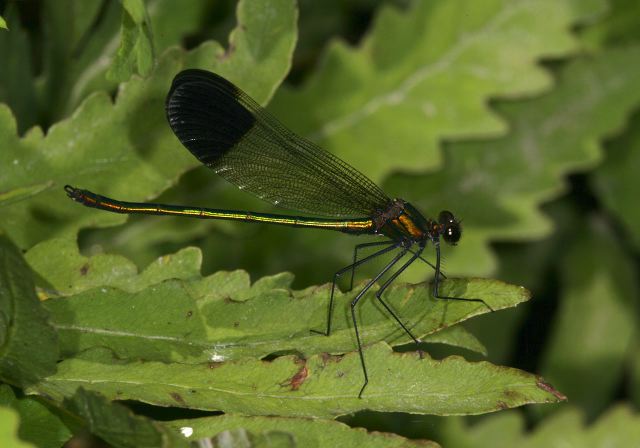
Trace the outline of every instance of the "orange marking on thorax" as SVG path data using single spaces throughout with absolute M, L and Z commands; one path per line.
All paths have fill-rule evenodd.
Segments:
M 416 226 L 412 219 L 408 216 L 403 214 L 393 221 L 399 221 L 399 223 L 412 237 L 418 238 L 422 236 L 424 232 L 420 228 Z

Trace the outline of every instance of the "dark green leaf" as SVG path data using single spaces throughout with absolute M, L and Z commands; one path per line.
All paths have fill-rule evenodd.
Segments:
M 47 321 L 48 315 L 43 309 L 35 293 L 31 270 L 24 261 L 20 252 L 5 235 L 0 234 L 0 379 L 11 384 L 23 386 L 30 384 L 55 371 L 58 357 L 58 345 L 57 334 Z
M 636 113 L 630 121 L 627 131 L 621 136 L 615 139 L 608 144 L 606 161 L 594 172 L 592 179 L 595 190 L 608 209 L 613 212 L 626 229 L 635 248 L 636 252 L 640 252 L 640 209 L 636 206 L 640 193 L 640 183 L 637 178 L 640 164 L 640 114 Z
M 11 25 L 11 32 L 0 31 L 0 54 L 4 63 L 0 75 L 0 101 L 10 106 L 20 126 L 20 131 L 24 132 L 27 128 L 35 124 L 38 119 L 37 94 L 34 84 L 35 79 L 33 74 L 32 63 L 30 56 L 31 47 L 27 33 L 20 25 L 15 5 L 9 5 L 6 11 L 6 17 Z
M 575 238 L 562 261 L 562 292 L 560 304 L 543 362 L 542 373 L 569 397 L 573 405 L 580 406 L 589 418 L 595 417 L 610 403 L 621 379 L 624 366 L 634 338 L 634 329 L 640 325 L 637 312 L 639 299 L 635 274 L 632 268 L 632 262 L 604 222 L 596 217 L 589 217 L 586 223 L 573 229 Z
M 166 428 L 161 424 L 150 419 L 135 415 L 124 406 L 116 403 L 111 403 L 99 394 L 79 388 L 71 397 L 65 399 L 63 404 L 68 411 L 80 417 L 85 423 L 88 430 L 93 434 L 98 436 L 116 448 L 141 448 L 145 447 L 154 448 L 187 447 L 188 445 L 184 438 L 177 433 Z
M 587 28 L 581 33 L 582 40 L 592 47 L 602 50 L 607 46 L 616 46 L 640 42 L 640 34 L 638 31 L 638 18 L 640 15 L 640 4 L 634 0 L 609 0 L 609 9 L 608 13 L 602 20 Z

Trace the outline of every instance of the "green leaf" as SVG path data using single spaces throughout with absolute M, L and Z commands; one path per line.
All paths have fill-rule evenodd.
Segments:
M 447 163 L 442 171 L 421 177 L 396 176 L 390 184 L 399 191 L 438 191 L 418 202 L 421 209 L 440 210 L 457 206 L 458 213 L 464 220 L 463 250 L 452 252 L 449 262 L 456 272 L 475 272 L 492 268 L 494 262 L 487 242 L 492 239 L 539 238 L 551 231 L 550 221 L 539 211 L 539 205 L 562 193 L 566 188 L 565 173 L 593 168 L 602 160 L 599 139 L 621 128 L 624 124 L 630 111 L 640 103 L 640 89 L 634 88 L 640 75 L 640 47 L 633 46 L 614 50 L 587 58 L 580 58 L 567 64 L 558 74 L 558 84 L 555 90 L 537 98 L 515 102 L 498 102 L 495 106 L 511 123 L 513 131 L 505 138 L 449 143 L 445 148 Z
M 429 335 L 423 339 L 424 342 L 445 344 L 451 346 L 463 348 L 480 354 L 484 356 L 488 354 L 486 348 L 475 336 L 460 325 L 455 325 L 455 326 L 444 329 Z
M 551 85 L 549 75 L 536 64 L 541 57 L 565 55 L 577 49 L 576 41 L 570 33 L 572 24 L 604 9 L 603 1 L 580 2 L 543 0 L 513 2 L 500 0 L 486 1 L 461 0 L 453 2 L 413 2 L 408 11 L 402 11 L 389 7 L 382 8 L 365 40 L 355 50 L 338 41 L 330 46 L 317 72 L 313 73 L 301 89 L 281 89 L 270 108 L 287 126 L 310 138 L 364 172 L 377 183 L 389 174 L 399 170 L 420 171 L 437 168 L 442 162 L 439 145 L 442 139 L 503 134 L 506 130 L 505 123 L 487 107 L 487 99 L 496 96 L 515 97 L 539 92 Z
M 145 7 L 143 0 L 121 0 L 122 6 L 121 42 L 107 75 L 107 79 L 114 81 L 126 81 L 134 72 L 146 77 L 149 75 L 155 60 L 150 20 Z
M 218 8 L 223 9 L 226 5 L 215 5 L 216 9 L 212 11 L 211 3 L 207 0 L 190 0 L 188 7 L 185 7 L 183 3 L 172 0 L 147 0 L 147 8 L 153 31 L 154 47 L 158 50 L 158 54 L 171 46 L 180 44 L 186 36 L 194 35 L 200 32 L 202 27 L 206 25 L 209 30 L 211 25 L 203 23 L 203 17 L 211 15 L 213 11 L 218 12 Z
M 640 414 L 633 412 L 627 405 L 618 405 L 609 410 L 587 426 L 584 415 L 579 410 L 565 404 L 563 409 L 547 418 L 532 431 L 527 430 L 523 414 L 505 413 L 494 415 L 472 426 L 466 426 L 460 419 L 444 421 L 445 430 L 440 440 L 443 446 L 455 446 L 469 448 L 481 447 L 510 448 L 516 446 L 524 448 L 565 447 L 595 448 L 610 447 L 635 447 L 640 437 Z
M 504 127 L 486 107 L 488 96 L 497 95 L 511 84 L 510 97 L 534 92 L 548 85 L 548 75 L 535 60 L 565 42 L 568 52 L 578 47 L 569 30 L 571 24 L 602 9 L 583 2 L 563 3 L 558 17 L 559 2 L 521 2 L 489 3 L 419 2 L 407 13 L 381 13 L 398 18 L 395 27 L 375 25 L 369 33 L 393 43 L 407 32 L 416 43 L 397 53 L 393 64 L 377 65 L 370 38 L 353 52 L 336 43 L 317 72 L 300 90 L 281 89 L 270 108 L 288 126 L 308 136 L 334 118 L 362 110 L 361 103 L 379 92 L 381 97 L 398 85 L 388 79 L 432 62 L 435 53 L 446 56 L 448 47 L 435 46 L 455 32 L 442 33 L 443 23 L 458 23 L 460 4 L 510 19 L 508 11 L 519 11 L 509 29 L 492 29 L 487 39 L 464 39 L 475 52 L 436 76 L 437 86 L 412 90 L 411 105 L 386 105 L 355 128 L 320 143 L 375 179 L 386 178 L 393 170 L 414 171 L 440 164 L 439 141 L 455 137 L 456 141 L 477 134 L 468 128 L 475 123 L 488 122 Z M 609 99 L 605 88 L 620 74 L 626 84 L 613 92 L 633 90 L 635 66 L 625 72 L 626 59 L 613 55 L 617 68 L 593 74 L 602 78 L 603 87 L 596 86 L 591 95 L 590 70 L 610 62 L 606 56 L 600 64 L 583 61 L 560 80 L 559 93 L 537 101 L 532 99 L 497 107 L 506 122 L 513 120 L 517 136 L 446 145 L 447 163 L 443 171 L 422 181 L 422 176 L 397 175 L 384 185 L 392 196 L 408 199 L 428 216 L 435 216 L 442 209 L 452 210 L 464 220 L 465 231 L 459 248 L 447 248 L 447 272 L 459 275 L 488 275 L 495 270 L 495 259 L 488 246 L 490 239 L 538 238 L 550 231 L 550 224 L 538 212 L 539 203 L 562 191 L 565 170 L 580 168 L 592 151 L 592 144 L 571 145 L 586 133 L 571 126 L 580 123 L 598 138 L 614 130 L 631 108 L 635 93 L 619 102 L 615 92 Z M 325 281 L 340 267 L 349 263 L 351 240 L 347 236 L 242 225 L 236 226 L 149 219 L 137 221 L 138 228 L 111 235 L 112 245 L 103 233 L 91 242 L 103 244 L 144 265 L 167 250 L 161 235 L 172 234 L 171 250 L 196 241 L 205 248 L 205 271 L 228 269 L 229 263 L 259 275 L 286 270 L 294 271 L 301 285 Z M 174 202 L 237 209 L 260 210 L 264 205 L 221 185 L 213 174 L 203 172 L 195 180 L 196 187 L 164 199 Z M 432 119 L 414 111 L 424 97 L 435 97 L 448 113 Z M 542 121 L 552 115 L 566 125 L 550 136 L 541 132 Z M 410 282 L 422 281 L 431 271 L 417 264 L 402 275 Z M 523 26 L 534 28 L 532 45 L 546 39 L 554 40 L 536 49 L 522 44 Z M 574 103 L 567 111 L 559 110 L 564 101 L 578 103 L 588 97 L 599 103 L 586 114 L 577 114 L 585 109 Z M 473 75 L 464 77 L 473 61 L 490 75 L 481 85 Z M 531 168 L 525 143 L 533 141 L 538 164 Z M 539 78 L 543 84 L 519 91 L 516 84 Z M 456 18 L 446 22 L 430 10 L 454 13 Z M 621 109 L 602 120 L 594 116 L 603 109 Z M 529 60 L 512 67 L 510 55 Z M 310 258 L 333 261 L 322 269 Z M 363 276 L 374 276 L 374 265 L 362 269 Z M 418 32 L 408 25 L 436 24 Z M 484 136 L 495 135 L 498 129 L 477 131 Z M 232 259 L 212 255 L 222 251 L 233 254 Z M 470 96 L 461 86 L 481 89 Z M 290 247 L 298 256 L 282 256 Z M 576 114 L 572 120 L 562 121 L 564 114 Z M 540 9 L 549 7 L 555 12 L 546 14 Z M 469 24 L 463 19 L 459 33 Z M 591 127 L 589 119 L 603 124 Z M 255 256 L 256 245 L 260 247 L 260 257 Z M 572 155 L 570 163 L 558 164 Z M 533 180 L 522 174 L 531 171 Z M 523 48 L 533 50 L 527 57 Z M 630 51 L 626 60 L 635 60 Z M 517 28 L 518 37 L 509 36 Z M 575 73 L 584 66 L 586 73 Z M 485 44 L 492 48 L 480 52 Z M 523 191 L 528 186 L 533 192 Z
M 616 446 L 624 447 L 629 446 L 634 446 L 640 438 L 640 416 L 624 405 L 618 405 L 603 415 L 592 425 L 588 428 L 584 423 L 584 417 L 579 411 L 571 408 L 554 416 L 553 418 L 547 419 L 525 443 L 518 445 L 524 448 L 559 446 L 593 447 Z
M 121 404 L 107 402 L 105 398 L 96 393 L 79 388 L 71 397 L 64 400 L 64 405 L 68 411 L 80 417 L 85 423 L 87 428 L 92 434 L 97 435 L 112 446 L 120 448 L 159 447 L 163 448 L 176 447 L 188 447 L 187 442 L 177 433 L 166 428 L 161 424 L 145 417 L 137 416 Z
M 37 381 L 42 377 L 55 372 L 58 355 L 57 335 L 47 322 L 48 315 L 42 308 L 36 296 L 31 271 L 23 259 L 20 252 L 5 235 L 0 234 L 0 379 L 14 385 L 24 386 Z
M 17 428 L 19 424 L 19 417 L 16 411 L 0 406 L 0 443 L 2 446 L 16 448 L 35 448 L 35 445 L 20 440 L 17 435 Z
M 0 165 L 13 167 L 8 175 L 0 178 L 0 189 L 6 197 L 18 197 L 11 192 L 37 191 L 42 184 L 50 187 L 19 202 L 1 203 L 0 224 L 14 240 L 25 248 L 52 236 L 76 231 L 80 227 L 113 225 L 124 221 L 127 217 L 107 214 L 81 207 L 68 199 L 61 188 L 68 183 L 90 188 L 105 194 L 135 200 L 148 199 L 171 185 L 183 171 L 199 164 L 179 144 L 167 125 L 163 110 L 164 98 L 174 75 L 185 67 L 198 67 L 216 71 L 239 84 L 259 101 L 266 102 L 288 70 L 294 43 L 296 13 L 292 0 L 262 1 L 240 2 L 238 6 L 239 25 L 232 33 L 228 53 L 215 42 L 208 42 L 188 53 L 174 47 L 163 54 L 153 72 L 146 80 L 135 78 L 122 85 L 114 104 L 105 93 L 96 93 L 87 98 L 70 119 L 56 124 L 45 137 L 39 129 L 32 129 L 23 139 L 16 136 L 16 123 L 7 107 L 0 105 L 0 146 L 5 149 L 0 154 Z
M 20 135 L 35 124 L 46 127 L 70 115 L 89 94 L 96 91 L 114 91 L 118 85 L 114 82 L 107 80 L 105 75 L 119 47 L 122 16 L 121 2 L 114 1 L 108 2 L 65 0 L 42 0 L 42 9 L 37 16 L 41 33 L 26 33 L 20 24 L 14 3 L 8 5 L 5 16 L 12 25 L 12 33 L 0 33 L 0 53 L 13 62 L 1 72 L 0 98 L 9 105 L 16 116 Z M 179 2 L 164 0 L 150 0 L 146 3 L 152 28 L 158 30 L 153 34 L 155 50 L 160 54 L 169 47 L 180 43 L 183 36 L 196 34 L 203 25 L 200 19 L 209 13 L 207 0 L 191 0 L 187 9 Z M 33 66 L 43 68 L 37 78 Z M 32 31 L 35 25 L 30 21 L 26 26 Z M 224 10 L 229 9 L 216 7 L 215 11 Z
M 18 435 L 22 440 L 30 442 L 40 448 L 59 448 L 71 438 L 72 434 L 68 427 L 52 409 L 34 397 L 17 398 L 9 385 L 0 385 L 0 406 L 5 406 L 13 408 L 19 414 L 20 420 L 20 426 L 18 431 Z M 14 446 L 9 444 L 4 444 L 0 443 L 0 446 Z
M 574 405 L 581 407 L 590 419 L 598 415 L 613 399 L 622 377 L 625 364 L 633 342 L 634 330 L 640 323 L 637 312 L 639 298 L 633 264 L 604 221 L 595 217 L 588 217 L 583 225 L 577 224 L 573 229 L 574 239 L 562 261 L 562 293 L 549 342 L 542 363 L 542 371 L 547 378 L 564 391 Z
M 16 6 L 9 4 L 4 12 L 7 20 L 12 24 L 10 32 L 0 32 L 0 53 L 4 61 L 11 61 L 11 63 L 5 63 L 0 71 L 0 101 L 10 106 L 20 124 L 21 132 L 36 123 L 38 114 L 37 99 L 37 91 L 34 85 L 35 79 L 33 72 L 30 54 L 31 48 L 27 33 L 20 25 Z
M 322 354 L 301 361 L 293 356 L 284 356 L 269 362 L 248 359 L 218 364 L 187 365 L 152 362 L 134 362 L 122 365 L 101 363 L 78 359 L 66 360 L 59 364 L 58 372 L 28 390 L 32 393 L 43 393 L 56 399 L 71 395 L 79 386 L 104 394 L 108 399 L 135 400 L 162 406 L 173 406 L 256 415 L 302 416 L 330 418 L 367 409 L 384 412 L 403 412 L 451 415 L 484 413 L 531 403 L 548 403 L 563 400 L 563 396 L 537 377 L 519 370 L 495 366 L 485 362 L 470 363 L 455 355 L 438 362 L 426 356 L 423 360 L 415 353 L 393 353 L 386 344 L 380 343 L 365 349 L 364 354 L 367 363 L 370 380 L 361 400 L 358 395 L 363 379 L 359 355 L 355 352 L 339 357 Z
M 640 4 L 634 0 L 609 0 L 609 10 L 607 15 L 601 20 L 583 30 L 580 34 L 583 41 L 590 47 L 598 50 L 602 50 L 609 46 L 618 46 L 633 43 L 638 43 L 640 40 L 640 35 L 638 32 L 638 17 L 640 14 Z
M 79 253 L 75 240 L 70 234 L 63 238 L 55 238 L 37 245 L 25 255 L 30 265 L 53 291 L 45 290 L 42 296 L 76 294 L 92 288 L 108 286 L 131 292 L 138 291 L 167 279 L 188 279 L 200 277 L 201 251 L 195 248 L 186 248 L 176 253 L 158 258 L 140 274 L 136 266 L 125 258 L 117 255 L 103 254 L 86 257 Z
M 636 337 L 635 345 L 631 353 L 630 360 L 631 358 L 630 375 L 630 392 L 631 398 L 636 407 L 640 409 L 640 341 Z
M 640 114 L 636 113 L 632 118 L 626 131 L 623 135 L 608 143 L 607 157 L 603 164 L 594 172 L 591 179 L 593 187 L 604 204 L 618 219 L 625 227 L 635 248 L 636 252 L 640 252 L 640 211 L 636 205 L 640 192 L 640 186 L 637 180 L 637 168 L 640 164 Z
M 191 443 L 200 446 L 229 446 L 233 447 L 238 446 L 256 448 L 268 447 L 269 448 L 295 448 L 298 446 L 295 442 L 294 436 L 286 432 L 276 431 L 266 431 L 258 434 L 242 429 L 237 429 L 219 432 L 215 437 L 207 437 Z
M 288 289 L 293 277 L 289 274 L 264 278 L 250 285 L 246 272 L 219 273 L 203 278 L 198 276 L 199 251 L 188 249 L 175 255 L 164 257 L 137 276 L 131 264 L 119 264 L 119 257 L 96 256 L 87 261 L 72 261 L 71 276 L 60 276 L 62 283 L 74 282 L 79 293 L 73 296 L 47 300 L 44 305 L 52 314 L 53 325 L 60 334 L 63 354 L 68 357 L 94 347 L 108 347 L 120 358 L 188 362 L 223 361 L 247 356 L 262 357 L 271 353 L 293 351 L 309 355 L 324 352 L 343 353 L 354 349 L 353 330 L 348 305 L 360 288 L 346 294 L 336 292 L 331 337 L 323 337 L 309 331 L 325 329 L 330 285 L 295 291 Z M 435 300 L 428 285 L 397 285 L 390 288 L 384 299 L 407 324 L 416 337 L 431 335 L 469 318 L 490 311 L 482 303 Z M 529 299 L 529 293 L 523 288 L 483 279 L 444 280 L 442 287 L 446 294 L 462 297 L 482 298 L 495 310 L 511 307 Z M 369 292 L 358 306 L 359 328 L 366 342 L 385 340 L 396 346 L 412 341 Z M 449 330 L 444 335 L 428 337 L 424 342 L 442 342 L 483 352 L 482 344 L 462 329 Z M 40 277 L 53 280 L 61 267 L 38 262 L 47 257 L 34 257 L 31 250 L 30 256 Z M 161 283 L 164 279 L 181 279 Z M 295 320 L 282 318 L 296 315 Z
M 174 421 L 169 424 L 173 429 L 190 435 L 190 439 L 195 440 L 225 431 L 231 431 L 243 429 L 255 434 L 269 434 L 273 432 L 281 432 L 291 434 L 295 438 L 296 446 L 309 447 L 337 446 L 338 440 L 341 447 L 354 447 L 381 448 L 385 447 L 406 448 L 413 447 L 438 448 L 437 444 L 423 440 L 412 440 L 389 433 L 369 432 L 362 428 L 352 428 L 340 422 L 320 419 L 287 418 L 275 417 L 246 417 L 235 415 L 222 415 L 224 416 L 208 417 L 195 419 Z
M 5 20 L 1 15 L 0 18 L 0 29 L 4 29 L 8 30 L 8 27 Z

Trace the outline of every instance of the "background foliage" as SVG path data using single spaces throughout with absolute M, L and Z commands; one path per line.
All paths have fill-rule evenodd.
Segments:
M 0 446 L 60 446 L 75 435 L 77 442 L 118 446 L 181 446 L 203 437 L 240 446 L 570 446 L 634 446 L 640 439 L 639 211 L 640 182 L 633 181 L 640 163 L 640 5 L 632 0 L 299 1 L 33 0 L 0 3 L 0 410 Z M 272 211 L 267 205 L 232 188 L 182 150 L 166 124 L 162 104 L 172 77 L 185 66 L 214 70 L 235 82 L 292 129 L 345 159 L 396 196 L 410 201 L 429 216 L 449 208 L 465 221 L 461 245 L 445 249 L 447 275 L 499 278 L 448 281 L 450 292 L 483 297 L 497 309 L 519 307 L 494 313 L 475 305 L 434 303 L 428 288 L 429 271 L 416 263 L 397 286 L 386 297 L 403 316 L 413 317 L 427 354 L 420 360 L 402 332 L 367 298 L 360 311 L 372 383 L 361 401 L 356 398 L 362 375 L 345 306 L 352 293 L 339 294 L 334 335 L 324 339 L 308 332 L 324 325 L 328 279 L 351 258 L 352 237 L 267 226 L 114 215 L 80 207 L 67 199 L 61 187 L 67 183 L 126 200 L 191 204 L 210 207 Z M 376 265 L 359 271 L 362 279 L 375 273 Z

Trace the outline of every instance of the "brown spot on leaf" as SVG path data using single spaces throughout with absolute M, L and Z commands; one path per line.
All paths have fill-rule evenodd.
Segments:
M 187 310 L 186 317 L 188 318 L 192 317 L 193 313 L 192 309 L 191 311 L 190 309 L 188 312 Z
M 307 365 L 303 365 L 299 371 L 293 376 L 289 382 L 292 391 L 298 390 L 308 376 L 308 370 L 306 366 Z
M 558 399 L 562 401 L 568 400 L 567 399 L 567 397 L 552 386 L 544 381 L 542 377 L 537 377 L 536 380 L 536 385 L 543 390 L 552 394 Z
M 207 364 L 209 369 L 215 369 L 223 365 L 225 363 L 212 361 L 211 362 L 207 362 L 209 363 Z
M 186 404 L 184 400 L 181 395 L 176 392 L 171 392 L 170 394 L 171 398 L 177 402 L 182 405 L 184 405 Z
M 506 403 L 502 401 L 498 401 L 497 403 L 497 407 L 500 409 L 504 410 L 509 408 L 509 407 Z
M 504 396 L 508 399 L 514 401 L 519 401 L 521 398 L 521 394 L 518 393 L 518 392 L 511 390 L 505 390 L 504 392 Z
M 331 362 L 340 363 L 338 362 L 342 361 L 344 355 L 332 355 L 326 352 L 321 354 L 321 358 L 324 366 Z
M 80 268 L 80 272 L 81 276 L 86 276 L 88 272 L 90 267 L 88 263 L 86 263 Z

